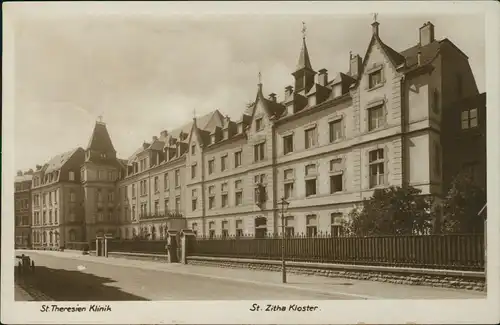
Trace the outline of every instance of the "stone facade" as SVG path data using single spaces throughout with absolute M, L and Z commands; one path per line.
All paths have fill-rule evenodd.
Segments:
M 349 55 L 349 72 L 340 72 L 330 79 L 326 69 L 314 71 L 304 37 L 296 70 L 292 73 L 294 85 L 286 87 L 283 99 L 279 101 L 274 93 L 265 96 L 262 82 L 258 83 L 255 100 L 244 111 L 240 119 L 233 121 L 216 110 L 197 118 L 175 130 L 162 132 L 144 144 L 127 160 L 118 160 L 105 126 L 98 123 L 87 149 L 80 154 L 82 181 L 43 186 L 49 191 L 74 187 L 81 205 L 81 226 L 75 228 L 76 240 L 91 240 L 98 233 L 110 232 L 121 238 L 147 237 L 151 239 L 164 238 L 167 229 L 191 228 L 200 236 L 252 235 L 257 236 L 281 232 L 280 199 L 284 198 L 290 203 L 284 226 L 288 233 L 340 232 L 339 225 L 353 207 L 372 195 L 375 188 L 410 185 L 419 188 L 424 195 L 442 196 L 452 178 L 463 166 L 458 166 L 453 141 L 457 136 L 476 139 L 469 145 L 477 148 L 483 176 L 486 162 L 485 136 L 476 137 L 474 132 L 461 133 L 459 126 L 462 112 L 477 103 L 466 99 L 480 97 L 466 55 L 449 40 L 434 40 L 434 25 L 428 22 L 420 28 L 420 38 L 416 45 L 399 52 L 384 44 L 379 33 L 379 22 L 372 23 L 372 37 L 365 56 Z M 484 133 L 485 102 L 476 124 L 470 127 Z
M 31 190 L 33 170 L 30 170 L 25 172 L 19 171 L 15 179 L 14 201 L 15 213 L 15 247 L 30 247 L 32 242 L 31 231 Z

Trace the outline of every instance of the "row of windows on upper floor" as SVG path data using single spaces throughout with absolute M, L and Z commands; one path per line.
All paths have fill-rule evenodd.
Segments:
M 31 186 L 29 182 L 16 182 L 15 185 L 15 190 L 16 192 L 19 191 L 29 190 Z
M 29 199 L 27 198 L 23 199 L 19 199 L 15 200 L 15 210 L 19 210 L 28 209 L 29 207 Z
M 33 197 L 33 206 L 35 207 L 39 207 L 40 205 L 40 197 L 42 198 L 42 202 L 43 206 L 55 204 L 57 204 L 59 195 L 59 189 L 56 189 L 56 190 L 39 194 L 34 194 Z
M 33 187 L 37 187 L 39 186 L 57 182 L 59 178 L 59 171 L 53 171 L 55 172 L 45 174 L 42 181 L 39 180 L 41 179 L 37 176 L 33 177 Z M 68 173 L 68 177 L 69 181 L 75 181 L 75 172 L 73 171 L 69 171 Z
M 116 171 L 110 171 L 102 170 L 98 170 L 97 173 L 97 179 L 95 180 L 110 181 L 115 181 L 118 179 L 118 175 Z M 86 176 L 85 169 L 82 168 L 80 172 L 81 172 L 81 180 L 82 182 L 87 180 Z

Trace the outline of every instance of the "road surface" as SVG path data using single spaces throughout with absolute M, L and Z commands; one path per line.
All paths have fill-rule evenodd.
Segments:
M 35 300 L 78 301 L 199 300 L 290 300 L 377 299 L 446 299 L 485 298 L 486 294 L 481 292 L 394 284 L 368 281 L 288 274 L 288 283 L 282 285 L 280 272 L 220 268 L 194 265 L 172 264 L 150 261 L 142 261 L 118 258 L 108 258 L 82 255 L 77 253 L 67 252 L 33 251 L 18 251 L 31 257 L 36 263 L 35 275 L 27 276 L 21 286 L 29 293 L 37 297 Z

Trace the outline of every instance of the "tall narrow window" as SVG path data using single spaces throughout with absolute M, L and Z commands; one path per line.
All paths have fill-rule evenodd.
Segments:
M 374 130 L 379 128 L 383 126 L 385 118 L 384 117 L 383 105 L 379 105 L 368 109 L 369 121 L 369 131 Z
M 305 130 L 305 148 L 308 149 L 317 145 L 317 129 L 318 128 L 315 127 Z
M 240 151 L 238 151 L 234 153 L 235 163 L 235 168 L 239 167 L 241 165 L 242 161 L 242 152 Z
M 158 193 L 159 191 L 159 179 L 157 175 L 154 179 L 154 189 L 155 193 Z
M 164 189 L 165 191 L 169 190 L 169 177 L 168 173 L 165 173 L 164 176 Z
M 342 135 L 341 128 L 341 120 L 339 119 L 340 120 L 336 120 L 329 123 L 329 138 L 330 142 L 334 142 L 340 139 L 341 139 Z
M 197 165 L 195 162 L 192 166 L 191 164 L 191 177 L 193 180 L 196 176 L 196 171 Z
M 315 237 L 317 234 L 317 216 L 315 215 L 307 215 L 306 218 L 306 229 L 307 237 Z
M 221 157 L 221 171 L 225 171 L 227 167 L 227 155 L 225 155 Z
M 222 236 L 223 238 L 227 238 L 229 235 L 229 222 L 227 221 L 222 221 Z
M 213 174 L 215 166 L 215 161 L 216 160 L 212 159 L 208 161 L 208 172 L 209 174 Z
M 382 71 L 381 69 L 379 70 L 374 72 L 370 74 L 369 75 L 369 88 L 371 89 L 381 84 L 382 82 Z
M 331 194 L 342 191 L 343 189 L 343 168 L 342 159 L 334 159 L 330 161 L 330 192 Z
M 384 149 L 377 149 L 369 152 L 369 178 L 370 176 L 369 182 L 370 187 L 374 187 L 379 186 L 384 184 Z
M 331 236 L 334 237 L 339 237 L 343 235 L 342 221 L 343 216 L 342 213 L 331 213 Z
M 256 162 L 261 161 L 265 159 L 265 143 L 259 143 L 261 144 L 254 145 L 254 161 Z
M 175 171 L 175 185 L 176 189 L 178 187 L 180 187 L 180 170 L 178 169 L 176 170 Z
M 263 128 L 263 122 L 262 118 L 259 118 L 255 120 L 255 125 L 256 131 L 261 131 Z
M 293 152 L 293 146 L 294 148 L 293 141 L 293 133 L 292 135 L 288 135 L 283 137 L 283 151 L 285 155 L 289 153 Z

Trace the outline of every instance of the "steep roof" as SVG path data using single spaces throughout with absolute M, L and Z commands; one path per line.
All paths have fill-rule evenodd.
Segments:
M 297 65 L 296 70 L 297 71 L 304 69 L 308 69 L 312 70 L 312 68 L 308 51 L 305 39 L 305 37 L 304 36 L 302 46 Z
M 79 147 L 77 148 L 76 148 L 56 156 L 52 158 L 47 162 L 47 166 L 45 170 L 45 173 L 49 173 L 53 171 L 59 170 L 73 155 L 73 154 L 79 150 L 83 150 L 83 149 Z
M 94 129 L 88 144 L 87 149 L 103 152 L 116 152 L 113 145 L 109 134 L 106 127 L 106 124 L 101 122 L 96 122 Z

